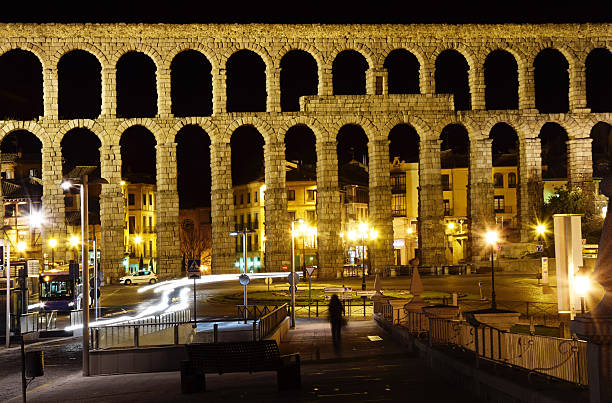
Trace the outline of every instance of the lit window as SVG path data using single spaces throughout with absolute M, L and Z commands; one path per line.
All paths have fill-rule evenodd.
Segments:
M 295 201 L 295 190 L 287 190 L 287 200 L 290 201 Z

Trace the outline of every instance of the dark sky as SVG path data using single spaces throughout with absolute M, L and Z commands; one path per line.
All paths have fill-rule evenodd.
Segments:
M 411 23 L 612 22 L 609 1 L 581 2 L 579 6 L 553 2 L 515 2 L 502 4 L 498 2 L 437 2 L 418 7 L 414 1 L 380 3 L 372 2 L 230 2 L 215 9 L 209 1 L 187 2 L 178 0 L 159 7 L 149 2 L 83 2 L 75 6 L 50 2 L 34 7 L 26 4 L 6 6 L 0 16 L 0 22 L 92 22 L 203 23 Z M 42 108 L 42 75 L 36 61 L 27 55 L 8 54 L 0 58 L 0 112 L 6 117 L 29 119 L 38 116 Z M 65 118 L 98 116 L 99 111 L 99 63 L 85 52 L 75 52 L 61 61 L 60 73 L 60 115 Z M 178 138 L 178 185 L 182 208 L 210 204 L 209 140 L 206 133 L 198 129 L 188 129 Z M 185 52 L 171 68 L 176 72 L 172 82 L 173 112 L 176 116 L 210 116 L 212 107 L 211 91 L 209 62 L 199 54 Z M 155 67 L 149 59 L 136 53 L 126 55 L 118 64 L 118 116 L 156 116 Z M 265 111 L 265 65 L 252 53 L 245 51 L 234 55 L 228 64 L 229 111 Z M 305 52 L 296 52 L 282 61 L 282 110 L 288 111 L 298 110 L 298 96 L 317 93 L 316 62 Z M 155 167 L 150 156 L 155 155 L 155 138 L 144 129 L 132 129 L 129 135 L 122 139 L 123 174 L 146 174 L 155 177 Z M 248 147 L 233 147 L 232 172 L 234 183 L 243 183 L 262 174 L 263 141 L 258 134 L 246 130 L 236 136 L 249 138 Z M 456 109 L 470 109 L 466 85 L 466 66 L 462 58 L 451 52 L 444 58 L 436 75 L 437 87 L 455 94 Z M 418 93 L 418 70 L 412 55 L 398 52 L 386 66 L 389 70 L 390 93 Z M 346 52 L 333 67 L 343 79 L 334 81 L 335 93 L 364 93 L 365 89 L 356 84 L 363 79 L 367 65 L 359 54 Z M 488 86 L 497 88 L 502 95 L 487 95 L 487 104 L 495 108 L 516 108 L 515 88 L 508 87 L 505 72 L 494 73 L 508 65 L 507 54 L 488 62 L 492 72 L 490 77 L 485 77 Z M 70 137 L 64 144 L 65 167 L 99 158 L 95 136 Z M 411 162 L 418 154 L 418 134 L 401 127 L 391 138 L 391 155 Z M 567 92 L 558 82 L 563 80 L 563 68 L 555 70 L 557 54 L 553 52 L 542 61 L 539 82 L 549 92 L 555 89 Z M 314 143 L 306 132 L 303 140 L 293 139 L 288 145 L 288 158 L 313 163 Z M 367 150 L 367 140 L 362 136 L 345 136 L 358 139 L 352 143 L 341 138 L 338 154 L 344 163 L 354 157 L 359 160 Z M 548 99 L 537 100 L 542 110 L 564 112 L 568 108 L 564 98 L 553 93 Z M 467 144 L 448 140 L 446 134 L 443 148 L 452 148 L 459 153 L 467 151 Z M 599 86 L 593 89 L 599 99 L 612 99 L 612 84 L 609 80 L 606 92 Z M 504 152 L 513 148 L 511 143 L 498 143 L 497 152 Z M 24 140 L 20 144 L 37 152 L 36 142 Z M 543 146 L 544 152 L 554 152 L 555 143 Z M 594 73 L 609 77 L 608 68 Z M 17 73 L 20 79 L 2 80 Z M 554 138 L 554 133 L 545 135 L 542 139 Z M 599 109 L 612 108 L 608 103 Z M 406 71 L 415 72 L 407 78 Z

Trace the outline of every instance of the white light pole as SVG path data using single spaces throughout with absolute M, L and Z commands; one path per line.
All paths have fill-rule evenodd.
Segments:
M 291 277 L 292 281 L 290 283 L 291 302 L 291 306 L 290 327 L 295 329 L 295 288 L 297 285 L 295 281 L 295 222 L 302 224 L 304 220 L 300 219 L 298 220 L 292 220 L 291 225 Z
M 248 315 L 247 300 L 247 290 L 246 285 L 249 281 L 247 274 L 247 234 L 255 232 L 254 230 L 244 228 L 240 231 L 236 231 L 230 232 L 230 236 L 237 237 L 242 234 L 243 253 L 244 267 L 243 275 L 247 278 L 243 281 L 244 277 L 240 276 L 241 280 L 240 281 L 243 286 L 243 294 L 244 314 L 243 314 L 245 322 L 246 323 Z M 245 280 L 247 282 L 242 284 Z

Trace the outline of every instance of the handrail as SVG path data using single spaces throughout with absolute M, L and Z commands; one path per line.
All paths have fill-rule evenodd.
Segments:
M 262 340 L 272 332 L 288 315 L 288 304 L 285 303 L 271 312 L 264 316 L 259 319 L 259 339 Z

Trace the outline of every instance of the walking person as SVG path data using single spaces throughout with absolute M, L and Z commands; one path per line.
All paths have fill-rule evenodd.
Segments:
M 339 298 L 335 293 L 331 298 L 328 308 L 329 318 L 331 327 L 333 344 L 336 349 L 339 348 L 341 340 L 341 330 L 344 321 L 343 317 L 344 311 L 344 307 Z

